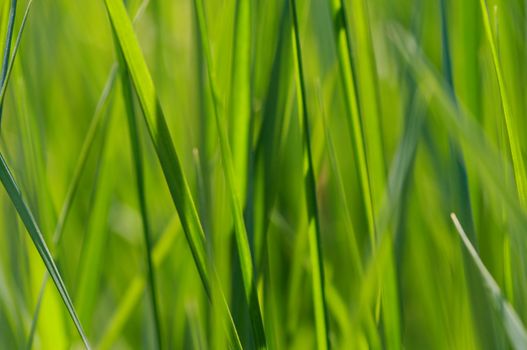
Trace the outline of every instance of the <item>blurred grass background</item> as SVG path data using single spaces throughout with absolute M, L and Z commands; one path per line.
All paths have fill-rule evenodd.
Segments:
M 3 54 L 11 36 L 12 71 L 7 75 L 1 122 L 0 150 L 51 252 L 91 346 L 98 348 L 242 348 L 301 349 L 331 347 L 341 349 L 492 349 L 525 348 L 527 339 L 523 323 L 527 321 L 526 200 L 524 160 L 526 116 L 527 2 L 519 0 L 403 0 L 307 0 L 285 1 L 167 0 L 127 1 L 127 23 L 136 16 L 133 27 L 141 49 L 137 56 L 127 57 L 126 45 L 137 39 L 119 36 L 119 23 L 107 14 L 119 0 L 89 1 L 2 0 L 0 4 L 0 41 Z M 59 292 L 45 276 L 46 269 L 11 199 L 4 190 L 0 194 L 0 348 L 66 349 L 84 346 Z M 160 167 L 159 151 L 142 115 L 148 118 L 140 91 L 148 83 L 134 76 L 133 63 L 145 60 L 155 88 L 152 96 L 159 104 L 173 141 L 202 227 L 213 295 L 207 295 L 179 218 L 188 206 L 175 207 L 167 182 L 176 181 Z M 477 254 L 476 258 L 450 219 L 454 212 Z M 27 5 L 31 6 L 19 45 L 15 43 Z M 230 329 L 221 294 L 227 302 L 235 327 Z M 13 35 L 9 34 L 9 13 L 16 6 Z M 264 331 L 259 336 L 255 313 L 261 313 Z M 245 236 L 252 268 L 243 258 Z M 132 119 L 137 123 L 136 134 L 128 130 Z

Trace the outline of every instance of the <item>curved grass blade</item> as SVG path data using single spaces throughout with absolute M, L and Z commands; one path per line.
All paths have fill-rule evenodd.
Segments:
M 69 295 L 58 270 L 54 262 L 50 252 L 44 240 L 40 230 L 29 208 L 23 199 L 20 191 L 2 155 L 0 153 L 0 180 L 9 196 L 27 230 L 35 246 L 55 284 L 68 311 L 87 349 L 89 349 L 89 345 L 88 341 Z
M 485 286 L 491 298 L 494 307 L 501 317 L 501 321 L 511 343 L 515 349 L 527 349 L 527 332 L 519 317 L 515 311 L 505 298 L 495 280 L 485 266 L 474 247 L 467 236 L 456 215 L 452 212 L 451 218 L 462 241 L 473 262 L 479 271 Z
M 493 33 L 490 18 L 487 7 L 486 0 L 480 0 L 480 4 L 481 8 L 485 33 L 489 43 L 498 84 L 501 102 L 501 106 L 503 113 L 509 144 L 512 160 L 515 181 L 520 201 L 523 207 L 527 207 L 527 177 L 523 158 L 521 152 L 521 146 L 519 136 L 516 132 L 517 128 L 513 118 L 508 96 L 506 89 L 497 47 Z
M 233 160 L 228 138 L 227 129 L 224 120 L 220 114 L 217 98 L 217 92 L 214 85 L 213 76 L 214 69 L 209 44 L 203 4 L 202 0 L 195 0 L 196 13 L 198 18 L 198 25 L 200 32 L 200 38 L 207 66 L 209 87 L 210 88 L 213 101 L 213 114 L 214 112 L 219 137 L 220 149 L 226 183 L 233 215 L 235 237 L 237 245 L 237 250 L 242 274 L 243 286 L 246 300 L 249 310 L 256 348 L 266 348 L 266 342 L 265 335 L 256 286 L 253 263 L 246 229 L 239 198 L 239 192 L 236 186 Z
M 6 37 L 2 64 L 0 76 L 0 86 L 2 86 L 6 79 L 8 71 L 9 59 L 10 53 L 13 34 L 15 20 L 16 14 L 17 0 L 12 0 L 10 6 Z M 1 122 L 3 105 L 0 101 L 0 124 Z
M 299 117 L 299 124 L 302 125 L 305 174 L 305 192 L 308 211 L 308 219 L 311 223 L 308 226 L 309 245 L 311 266 L 314 310 L 315 310 L 315 322 L 317 346 L 318 349 L 326 349 L 330 348 L 329 329 L 325 290 L 324 271 L 320 231 L 320 225 L 316 193 L 316 186 L 311 145 L 311 139 L 309 123 L 309 118 L 306 100 L 306 90 L 304 76 L 297 10 L 295 0 L 291 0 L 290 5 L 292 13 L 292 20 L 293 50 L 295 58 L 295 70 L 297 78 L 297 94 Z
M 152 250 L 151 233 L 146 202 L 145 185 L 143 163 L 137 120 L 133 97 L 132 87 L 127 70 L 122 70 L 122 88 L 128 122 L 132 156 L 134 164 L 134 168 L 136 175 L 137 191 L 141 216 L 142 218 L 143 231 L 145 243 L 147 271 L 149 290 L 157 340 L 157 345 L 158 349 L 163 349 L 160 317 L 157 296 L 157 292 L 155 274 L 152 259 Z
M 126 10 L 121 0 L 104 0 L 117 43 L 122 53 L 136 91 L 151 138 L 179 217 L 205 292 L 211 301 L 214 295 L 219 295 L 221 311 L 227 318 L 228 326 L 231 333 L 234 347 L 241 348 L 238 334 L 214 269 L 210 275 L 207 259 L 205 236 L 189 187 L 176 151 L 148 69 Z
M 28 17 L 29 13 L 33 0 L 29 0 L 21 23 L 13 49 L 13 52 L 10 59 L 5 68 L 6 69 L 5 76 L 0 85 L 0 121 L 1 123 L 2 108 L 8 83 L 12 70 L 14 62 L 21 40 L 22 36 Z

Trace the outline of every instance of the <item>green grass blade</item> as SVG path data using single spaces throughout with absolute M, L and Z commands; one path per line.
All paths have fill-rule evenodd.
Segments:
M 352 55 L 352 27 L 349 22 L 347 4 L 342 0 L 332 0 L 331 4 L 337 48 L 337 54 L 345 96 L 345 103 L 348 125 L 353 144 L 367 220 L 371 246 L 376 246 L 377 236 L 383 233 L 376 225 L 377 219 L 375 214 L 380 213 L 382 197 L 385 190 L 386 176 L 385 171 L 384 148 L 382 140 L 382 132 L 381 113 L 375 60 L 370 29 L 368 8 L 364 0 L 353 1 L 351 8 L 353 15 L 357 46 L 363 48 Z M 382 302 L 384 306 L 384 325 L 389 344 L 396 349 L 400 346 L 400 322 L 396 304 L 398 300 L 395 270 L 385 270 L 386 276 L 382 294 Z
M 17 0 L 12 0 L 10 5 L 9 16 L 7 27 L 6 39 L 5 41 L 4 52 L 1 69 L 0 76 L 0 86 L 4 85 L 7 77 L 9 61 L 12 40 L 15 20 L 16 14 Z M 0 123 L 2 116 L 3 105 L 0 101 Z
M 358 98 L 364 137 L 365 149 L 371 188 L 372 206 L 377 213 L 385 188 L 386 175 L 382 123 L 382 114 L 379 94 L 379 86 L 372 35 L 370 25 L 370 14 L 367 0 L 352 1 L 348 13 L 343 1 L 341 0 L 342 16 L 351 16 L 352 20 L 349 25 L 350 33 L 346 34 L 349 39 L 348 44 L 351 49 L 351 33 L 354 33 L 356 48 L 354 52 L 356 58 L 353 62 L 356 74 L 355 85 L 359 93 Z
M 249 131 L 251 116 L 251 38 L 252 1 L 237 1 L 234 35 L 235 35 L 233 46 L 233 64 L 231 98 L 232 120 L 230 130 L 230 134 L 232 141 L 231 145 L 234 173 L 237 174 L 237 182 L 238 198 L 245 198 L 247 182 L 247 166 L 250 146 Z
M 228 329 L 232 334 L 234 348 L 241 348 L 238 335 L 231 316 L 229 308 L 219 284 L 216 272 L 209 276 L 209 267 L 207 263 L 207 258 L 205 236 L 189 187 L 176 151 L 154 87 L 152 79 L 140 48 L 131 23 L 123 3 L 119 0 L 105 0 L 106 8 L 120 49 L 124 57 L 126 65 L 132 79 L 154 147 L 160 163 L 188 243 L 205 292 L 209 298 L 213 298 L 213 292 L 221 297 L 219 306 L 223 314 L 227 316 Z
M 513 117 L 508 95 L 506 89 L 504 78 L 499 57 L 498 50 L 492 30 L 492 27 L 488 10 L 486 0 L 480 0 L 480 4 L 481 8 L 485 33 L 491 49 L 493 63 L 498 83 L 501 102 L 501 108 L 503 113 L 510 149 L 515 180 L 520 201 L 523 207 L 527 207 L 527 177 L 523 157 L 521 153 L 521 145 L 519 136 L 516 131 L 517 127 Z
M 217 98 L 217 92 L 214 85 L 213 74 L 214 70 L 209 43 L 203 4 L 201 0 L 196 0 L 195 4 L 202 47 L 204 53 L 207 66 L 209 86 L 213 101 L 213 112 L 215 117 L 219 139 L 221 156 L 225 178 L 229 195 L 231 209 L 233 214 L 234 230 L 241 270 L 242 274 L 243 286 L 246 300 L 249 310 L 256 348 L 266 348 L 265 334 L 256 285 L 253 262 L 239 197 L 240 193 L 237 188 L 235 179 L 240 178 L 235 176 L 235 168 L 229 143 L 227 130 L 224 119 L 220 114 Z M 243 8 L 249 5 L 240 5 L 239 11 L 247 11 Z M 248 116 L 237 116 L 237 118 L 248 118 Z M 246 113 L 247 109 L 239 113 Z
M 93 311 L 96 305 L 100 284 L 102 280 L 101 276 L 105 270 L 104 260 L 107 244 L 108 235 L 110 231 L 108 227 L 108 221 L 109 211 L 115 186 L 115 180 L 112 176 L 112 167 L 115 162 L 114 143 L 115 138 L 107 137 L 105 142 L 98 151 L 98 160 L 89 202 L 89 213 L 84 236 L 78 268 L 76 272 L 76 289 L 75 300 L 79 316 L 84 322 L 88 332 L 92 332 L 93 320 Z M 105 134 L 115 130 L 111 118 L 108 118 L 103 126 Z
M 471 201 L 470 197 L 468 180 L 464 158 L 459 148 L 449 136 L 449 143 L 451 158 L 449 162 L 452 170 L 452 177 L 453 181 L 450 182 L 452 199 L 452 203 L 451 210 L 458 212 L 462 220 L 466 223 L 467 231 L 471 241 L 477 246 L 477 241 L 474 229 L 474 225 Z M 492 321 L 485 309 L 486 299 L 481 293 L 477 285 L 477 281 L 475 277 L 477 273 L 470 264 L 465 264 L 467 282 L 470 295 L 471 308 L 473 320 L 480 335 L 481 343 L 486 344 L 492 344 L 498 338 L 493 328 L 488 325 L 492 325 Z M 442 43 L 442 52 L 443 76 L 452 96 L 452 100 L 457 104 L 457 99 L 455 91 L 450 48 L 451 43 L 448 33 L 448 19 L 447 4 L 446 0 L 440 0 L 441 37 Z
M 121 299 L 121 301 L 114 313 L 109 318 L 108 324 L 97 345 L 97 349 L 108 349 L 112 347 L 114 342 L 122 332 L 124 326 L 130 315 L 139 302 L 142 296 L 147 283 L 143 275 L 137 275 L 129 284 L 124 295 Z M 161 234 L 159 239 L 152 249 L 152 260 L 155 268 L 159 268 L 168 256 L 180 229 L 177 217 L 175 214 Z
M 34 338 L 38 322 L 41 306 L 43 299 L 47 282 L 50 274 L 46 273 L 41 286 L 39 293 L 32 320 L 28 337 L 26 344 L 26 350 L 31 350 L 32 348 Z
M 420 52 L 413 37 L 398 26 L 391 26 L 390 30 L 396 47 L 402 55 L 416 80 L 420 92 L 426 100 L 435 97 L 441 107 L 438 116 L 443 125 L 447 127 L 453 138 L 463 149 L 466 157 L 476 161 L 475 165 L 482 182 L 500 205 L 503 205 L 512 221 L 520 227 L 527 225 L 527 218 L 516 195 L 505 179 L 509 164 L 501 159 L 498 152 L 492 147 L 481 128 L 461 105 L 457 105 L 447 87 Z M 518 237 L 521 242 L 525 242 L 524 237 Z
M 295 68 L 297 79 L 297 93 L 299 117 L 300 121 L 298 125 L 302 125 L 305 174 L 305 192 L 310 223 L 308 228 L 309 246 L 311 266 L 314 310 L 315 310 L 315 322 L 317 345 L 318 349 L 330 349 L 329 329 L 325 290 L 324 271 L 320 230 L 320 222 L 318 210 L 316 191 L 316 183 L 313 164 L 313 157 L 311 147 L 311 140 L 308 110 L 306 100 L 306 89 L 304 75 L 297 9 L 295 0 L 290 0 L 292 15 L 293 50 L 295 58 Z
M 367 161 L 366 147 L 365 143 L 358 98 L 356 76 L 352 60 L 351 43 L 351 38 L 345 2 L 341 0 L 331 0 L 337 48 L 337 53 L 340 71 L 340 75 L 344 89 L 347 120 L 350 136 L 353 142 L 355 156 L 357 163 L 358 171 L 366 214 L 371 245 L 374 246 L 375 242 L 375 224 L 371 185 Z
M 456 215 L 452 212 L 451 218 L 459 235 L 466 249 L 470 255 L 475 265 L 479 271 L 486 288 L 491 297 L 494 307 L 501 317 L 501 321 L 511 343 L 515 349 L 523 349 L 527 348 L 527 332 L 521 320 L 515 311 L 505 298 L 495 280 L 485 266 L 474 247 L 467 236 Z
M 45 242 L 38 226 L 29 208 L 23 199 L 20 191 L 2 155 L 0 153 L 0 180 L 9 196 L 27 230 L 35 246 L 56 286 L 67 309 L 86 347 L 89 348 L 89 343 L 78 318 L 74 307 L 60 274 L 54 262 L 50 252 Z
M 157 348 L 163 349 L 161 323 L 157 295 L 155 272 L 152 260 L 152 242 L 150 225 L 148 215 L 146 200 L 143 159 L 141 148 L 138 128 L 132 90 L 132 86 L 127 71 L 122 70 L 122 87 L 127 115 L 132 154 L 136 179 L 139 204 L 142 220 L 146 254 L 147 273 L 149 286 L 149 290 L 155 326 L 155 330 L 157 338 Z
M 89 155 L 94 145 L 94 142 L 101 126 L 104 122 L 105 118 L 108 114 L 104 107 L 107 106 L 107 102 L 113 90 L 118 66 L 114 64 L 108 77 L 100 97 L 93 117 L 88 128 L 88 131 L 84 139 L 76 166 L 70 183 L 67 190 L 65 199 L 57 221 L 53 235 L 53 240 L 52 245 L 55 247 L 59 246 L 64 230 L 65 224 L 72 208 L 73 202 L 79 188 L 79 185 L 87 163 Z M 49 274 L 46 272 L 43 278 L 36 307 L 33 316 L 31 329 L 27 341 L 27 348 L 31 348 L 34 338 L 36 326 L 38 322 L 40 311 Z M 106 132 L 101 142 L 105 143 Z
M 119 0 L 105 0 L 107 11 L 120 48 L 122 52 L 140 102 L 149 132 L 162 168 L 173 200 L 177 210 L 194 259 L 206 292 L 210 296 L 210 281 L 206 261 L 204 233 L 193 201 L 188 183 L 184 175 L 180 161 L 173 144 L 171 136 L 159 102 L 156 93 L 153 82 L 145 62 L 131 23 L 123 3 Z
M 12 70 L 14 62 L 21 40 L 24 29 L 26 24 L 33 0 L 29 0 L 21 23 L 13 49 L 13 52 L 8 62 L 4 62 L 5 66 L 1 67 L 5 70 L 5 76 L 2 72 L 2 78 L 0 86 L 0 123 L 2 119 L 2 112 L 3 104 L 8 83 Z M 10 53 L 6 51 L 6 56 Z M 6 58 L 4 55 L 4 61 Z
M 55 228 L 53 236 L 53 244 L 58 245 L 63 235 L 64 228 L 74 200 L 78 191 L 80 182 L 85 170 L 88 158 L 94 145 L 95 139 L 109 112 L 107 111 L 108 101 L 114 89 L 118 68 L 117 64 L 114 64 L 111 69 L 98 102 L 79 153 L 79 157 L 74 170 L 72 178 L 67 190 L 66 195 Z

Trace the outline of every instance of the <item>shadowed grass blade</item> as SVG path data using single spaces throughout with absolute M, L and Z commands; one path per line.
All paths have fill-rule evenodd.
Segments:
M 316 193 L 316 183 L 313 164 L 313 157 L 311 147 L 311 140 L 308 111 L 306 100 L 306 89 L 304 75 L 297 9 L 295 0 L 290 0 L 292 15 L 293 50 L 295 57 L 295 70 L 297 78 L 297 94 L 299 117 L 303 135 L 305 190 L 306 199 L 308 211 L 308 219 L 310 223 L 308 227 L 309 246 L 311 266 L 314 310 L 315 314 L 315 322 L 317 345 L 318 349 L 327 349 L 330 347 L 328 319 L 325 292 L 324 270 L 320 231 L 320 224 Z
M 20 191 L 2 155 L 0 153 L 0 179 L 5 189 L 17 211 L 47 269 L 54 282 L 69 313 L 86 347 L 89 348 L 88 340 L 84 332 L 68 293 L 60 274 L 54 262 L 50 252 L 44 240 L 40 230 L 29 208 L 23 199 Z
M 481 275 L 482 279 L 494 305 L 493 305 L 495 309 L 501 317 L 501 321 L 511 343 L 515 349 L 527 349 L 527 332 L 516 312 L 505 298 L 495 280 L 485 266 L 474 247 L 467 236 L 456 215 L 452 212 L 451 218 L 464 245 Z

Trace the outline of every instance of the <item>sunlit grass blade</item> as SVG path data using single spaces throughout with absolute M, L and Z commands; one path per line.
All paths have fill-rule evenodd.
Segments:
M 351 64 L 356 73 L 353 79 L 359 92 L 357 100 L 359 104 L 361 119 L 371 190 L 372 204 L 374 212 L 378 211 L 384 190 L 386 178 L 386 170 L 383 137 L 382 113 L 380 99 L 379 84 L 373 42 L 369 8 L 369 2 L 365 0 L 352 1 L 348 12 L 343 0 L 341 0 L 341 6 L 342 16 L 346 16 L 346 26 L 342 28 L 346 33 L 350 58 L 351 63 L 351 48 L 356 48 L 353 52 L 355 58 Z M 351 22 L 347 22 L 351 18 Z
M 299 119 L 299 123 L 302 127 L 303 141 L 303 145 L 305 193 L 307 205 L 309 225 L 308 226 L 308 234 L 311 268 L 316 337 L 318 349 L 328 349 L 330 346 L 328 318 L 325 291 L 324 270 L 322 250 L 320 230 L 320 222 L 318 209 L 315 178 L 311 145 L 311 136 L 309 116 L 306 99 L 306 90 L 304 74 L 302 50 L 300 41 L 299 24 L 296 1 L 291 0 L 290 4 L 292 15 L 292 24 L 293 48 L 295 63 L 295 70 L 297 85 L 297 95 Z
M 59 246 L 63 234 L 66 221 L 71 211 L 74 199 L 77 193 L 82 176 L 84 174 L 88 158 L 95 143 L 94 142 L 108 112 L 105 108 L 114 86 L 118 67 L 115 63 L 110 72 L 107 80 L 100 97 L 81 149 L 71 182 L 70 183 L 54 230 L 52 246 L 56 247 Z M 35 333 L 36 326 L 38 323 L 42 301 L 49 276 L 50 275 L 46 272 L 41 285 L 39 295 L 33 316 L 31 329 L 27 341 L 27 348 L 31 348 Z M 102 137 L 101 141 L 104 145 L 106 133 Z
M 467 236 L 456 215 L 452 212 L 451 218 L 460 237 L 466 249 L 470 255 L 473 261 L 480 273 L 486 289 L 490 295 L 496 312 L 500 315 L 501 321 L 511 343 L 515 349 L 523 349 L 527 348 L 527 332 L 521 320 L 515 311 L 505 298 L 495 280 L 485 266 L 474 247 Z
M 105 119 L 108 115 L 108 101 L 111 97 L 114 89 L 118 68 L 117 61 L 112 66 L 99 99 L 82 145 L 80 151 L 79 156 L 60 211 L 53 234 L 53 245 L 58 246 L 61 240 L 66 222 L 72 207 L 73 201 L 76 196 L 83 173 L 84 174 L 89 155 L 94 146 L 94 142 Z M 32 322 L 32 329 L 27 340 L 28 348 L 30 348 L 35 334 L 33 329 L 38 322 L 40 311 L 40 307 L 49 275 L 46 273 L 43 279 Z M 134 21 L 141 16 L 150 0 L 144 0 L 136 12 Z M 21 26 L 21 32 L 24 27 L 32 0 L 29 0 L 27 8 Z M 3 98 L 6 84 L 3 85 L 0 97 L 0 105 Z M 20 32 L 15 46 L 15 54 L 20 42 Z M 14 54 L 10 64 L 10 73 L 13 64 Z M 106 134 L 102 137 L 101 141 L 104 145 Z
M 341 72 L 341 78 L 344 89 L 346 110 L 348 125 L 352 139 L 362 192 L 371 246 L 375 247 L 377 238 L 382 233 L 376 226 L 376 213 L 380 213 L 382 197 L 385 190 L 386 181 L 381 111 L 375 59 L 367 3 L 362 0 L 352 2 L 353 26 L 349 23 L 349 15 L 346 3 L 342 0 L 331 1 L 337 48 L 337 56 Z M 390 269 L 387 273 L 385 282 L 382 287 L 382 302 L 384 306 L 384 326 L 390 346 L 396 348 L 400 347 L 400 323 L 398 309 L 391 304 L 398 304 L 395 270 Z M 352 39 L 356 39 L 356 46 L 361 48 L 354 55 L 352 51 Z M 355 31 L 357 37 L 352 37 L 352 27 Z
M 157 348 L 163 349 L 161 324 L 157 294 L 155 271 L 152 260 L 152 245 L 151 230 L 148 215 L 146 200 L 143 159 L 140 142 L 139 132 L 136 117 L 137 119 L 134 103 L 131 83 L 126 69 L 121 71 L 122 79 L 122 88 L 128 122 L 132 154 L 136 179 L 139 205 L 142 221 L 146 255 L 147 274 L 149 287 L 149 291 L 155 326 L 155 330 L 157 338 Z
M 105 0 L 106 7 L 118 45 L 121 50 L 137 94 L 150 135 L 153 144 L 164 174 L 173 201 L 175 205 L 188 243 L 205 292 L 210 299 L 216 290 L 222 299 L 219 305 L 222 309 L 223 314 L 227 316 L 227 322 L 234 339 L 234 346 L 240 349 L 239 339 L 230 312 L 220 288 L 215 273 L 209 274 L 209 267 L 207 259 L 205 236 L 194 202 L 193 198 L 176 151 L 154 87 L 152 79 L 140 48 L 131 23 L 123 3 L 119 0 Z
M 488 42 L 490 47 L 500 94 L 501 108 L 503 113 L 508 139 L 511 154 L 515 180 L 519 198 L 522 206 L 527 207 L 527 177 L 523 157 L 521 151 L 521 145 L 519 136 L 517 133 L 517 124 L 513 117 L 508 95 L 507 93 L 497 46 L 492 31 L 492 27 L 488 10 L 486 0 L 480 0 L 480 4 L 482 13 L 483 24 Z
M 367 162 L 367 157 L 365 145 L 363 127 L 361 123 L 361 116 L 359 106 L 355 69 L 352 61 L 351 38 L 346 9 L 344 1 L 338 0 L 331 0 L 337 48 L 337 55 L 341 74 L 340 75 L 345 95 L 345 103 L 349 133 L 353 142 L 354 150 L 362 192 L 368 225 L 368 231 L 370 238 L 370 242 L 373 247 L 375 240 L 374 210 L 373 206 L 372 193 Z
M 2 63 L 0 75 L 0 86 L 3 86 L 6 80 L 8 69 L 10 53 L 13 34 L 16 14 L 17 0 L 11 0 L 11 3 L 9 13 L 9 17 L 7 25 L 6 38 L 5 43 Z M 0 99 L 0 122 L 1 122 L 3 106 Z
M 9 52 L 6 45 L 6 50 L 4 58 L 4 62 L 2 68 L 2 78 L 0 86 L 0 124 L 2 119 L 2 111 L 4 99 L 8 84 L 9 78 L 11 74 L 13 66 L 18 50 L 21 40 L 31 7 L 33 0 L 29 0 L 21 23 L 13 49 L 13 51 L 10 58 L 8 60 Z M 16 3 L 16 0 L 12 1 Z M 5 74 L 3 71 L 5 68 Z
M 175 205 L 180 217 L 181 222 L 206 292 L 210 296 L 210 281 L 206 261 L 204 234 L 181 163 L 174 147 L 170 133 L 155 91 L 154 85 L 133 30 L 132 24 L 122 2 L 118 0 L 106 0 L 105 2 L 108 14 L 120 48 L 123 54 L 142 108 L 146 123 Z
M 221 156 L 224 174 L 227 186 L 234 224 L 234 230 L 241 270 L 245 297 L 249 310 L 256 348 L 266 348 L 265 334 L 256 285 L 253 262 L 246 229 L 240 202 L 240 192 L 237 188 L 237 184 L 235 180 L 243 176 L 244 172 L 235 176 L 235 170 L 224 117 L 221 113 L 218 101 L 213 78 L 214 70 L 210 49 L 203 3 L 201 0 L 196 0 L 195 5 L 200 33 L 200 37 L 207 67 L 209 87 L 210 88 L 213 101 L 213 112 L 215 117 L 219 139 Z M 240 5 L 239 11 L 248 11 L 244 7 L 249 5 Z M 246 109 L 238 113 L 245 113 L 250 112 L 250 109 Z M 242 87 L 242 89 L 247 89 L 247 87 Z M 246 119 L 250 115 L 245 115 Z M 249 99 L 250 95 L 245 97 Z M 244 116 L 235 116 L 241 118 Z
M 242 199 L 245 198 L 247 179 L 247 164 L 250 147 L 249 132 L 251 117 L 251 51 L 252 1 L 237 1 L 236 8 L 233 50 L 233 63 L 231 97 L 231 103 L 232 117 L 229 134 L 231 138 L 232 161 L 234 169 L 234 174 L 237 174 L 236 186 L 238 193 L 238 198 Z
M 89 348 L 88 341 L 81 324 L 78 318 L 73 304 L 49 250 L 44 240 L 40 230 L 29 208 L 23 199 L 20 191 L 2 155 L 0 153 L 0 180 L 26 228 L 40 256 L 56 286 L 67 309 L 86 347 Z

